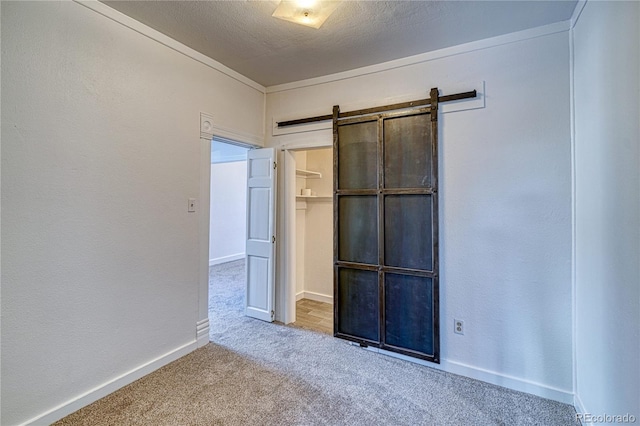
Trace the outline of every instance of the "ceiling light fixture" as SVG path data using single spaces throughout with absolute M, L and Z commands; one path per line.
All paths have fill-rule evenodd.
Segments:
M 282 0 L 272 16 L 281 19 L 318 29 L 338 6 L 339 1 L 309 0 L 298 0 L 294 1 L 288 0 Z

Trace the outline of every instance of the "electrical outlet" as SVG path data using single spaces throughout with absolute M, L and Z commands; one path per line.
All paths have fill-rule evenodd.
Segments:
M 464 322 L 463 320 L 455 319 L 454 320 L 454 333 L 464 335 Z

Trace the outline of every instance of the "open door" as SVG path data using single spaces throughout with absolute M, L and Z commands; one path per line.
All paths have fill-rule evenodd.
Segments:
M 275 156 L 276 152 L 274 148 L 250 150 L 247 154 L 247 231 L 246 254 L 246 284 L 245 315 L 265 321 L 272 322 L 274 318 L 274 297 L 275 253 L 276 165 Z

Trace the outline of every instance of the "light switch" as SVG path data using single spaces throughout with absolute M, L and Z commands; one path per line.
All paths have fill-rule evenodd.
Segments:
M 189 198 L 188 201 L 188 212 L 195 212 L 196 210 L 196 199 L 194 198 Z

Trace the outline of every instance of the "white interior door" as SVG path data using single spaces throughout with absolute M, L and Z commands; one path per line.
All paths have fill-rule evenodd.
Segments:
M 275 253 L 276 165 L 275 156 L 276 152 L 274 148 L 249 150 L 247 154 L 247 231 L 246 254 L 246 282 L 245 315 L 269 322 L 274 321 L 274 297 Z

